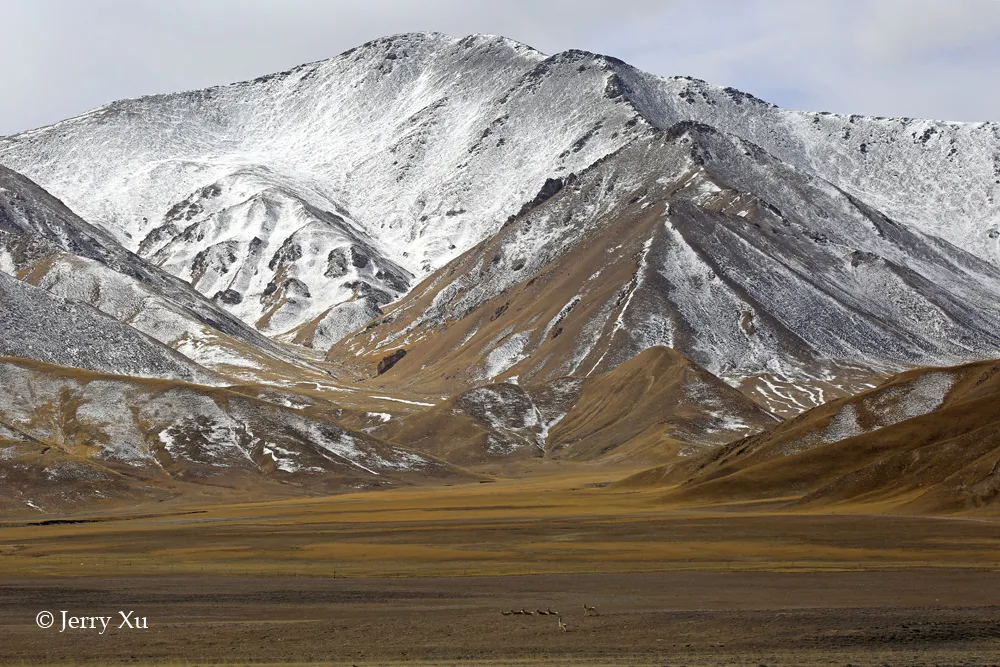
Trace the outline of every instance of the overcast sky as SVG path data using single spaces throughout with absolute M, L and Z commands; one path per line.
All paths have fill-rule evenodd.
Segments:
M 1000 121 L 1000 2 L 991 0 L 571 0 L 121 0 L 0 0 L 0 136 L 60 120 L 116 99 L 227 83 L 329 57 L 381 35 L 415 31 L 437 31 L 459 36 L 474 33 L 503 34 L 548 53 L 577 48 L 615 56 L 647 71 L 663 75 L 688 75 L 739 88 L 788 108 L 876 115 Z

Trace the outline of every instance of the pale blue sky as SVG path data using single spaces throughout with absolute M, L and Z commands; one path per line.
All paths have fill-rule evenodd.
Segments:
M 459 36 L 477 32 L 507 35 L 549 54 L 574 47 L 616 56 L 642 69 L 662 75 L 688 75 L 735 87 L 790 108 L 876 115 L 1000 121 L 1000 2 L 989 0 L 511 0 L 496 2 L 447 0 L 0 0 L 3 34 L 0 47 L 0 135 L 53 122 L 118 98 L 202 87 L 244 79 L 334 55 L 378 36 L 409 31 L 437 31 Z

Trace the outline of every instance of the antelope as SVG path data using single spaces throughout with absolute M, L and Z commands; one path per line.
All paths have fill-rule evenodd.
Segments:
M 548 607 L 547 609 L 547 613 L 550 615 L 554 615 L 558 616 L 561 615 L 557 612 L 550 609 L 552 608 Z
M 506 616 L 507 615 L 513 615 L 515 612 L 513 610 L 510 610 L 506 611 L 501 611 L 501 614 Z
M 562 621 L 561 616 L 557 615 L 558 626 L 561 631 L 566 632 L 568 631 L 566 624 Z
M 546 611 L 543 611 L 539 609 L 536 609 L 536 613 L 539 615 L 549 615 L 550 612 Z
M 584 602 L 583 607 L 585 611 L 585 616 L 593 615 L 598 616 L 599 615 L 595 607 L 587 605 Z

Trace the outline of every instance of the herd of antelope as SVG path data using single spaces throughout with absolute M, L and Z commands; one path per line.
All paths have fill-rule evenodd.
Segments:
M 538 615 L 542 616 L 553 615 L 557 617 L 558 625 L 559 629 L 564 632 L 568 632 L 568 627 L 563 621 L 559 612 L 553 611 L 550 607 L 545 610 L 537 609 L 533 611 L 522 608 L 519 610 L 510 609 L 505 611 L 501 611 L 501 614 L 506 616 L 517 615 L 530 615 L 528 616 Z M 594 606 L 583 604 L 584 612 L 584 616 L 598 616 L 599 614 Z

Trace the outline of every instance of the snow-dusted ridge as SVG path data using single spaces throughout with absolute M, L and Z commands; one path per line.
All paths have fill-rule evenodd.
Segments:
M 222 380 L 186 361 L 188 369 L 178 372 L 174 349 L 206 368 L 229 367 L 258 371 L 267 364 L 288 365 L 289 358 L 277 345 L 192 289 L 189 284 L 152 265 L 122 247 L 112 237 L 85 222 L 63 204 L 22 175 L 0 166 L 0 272 L 34 286 L 5 289 L 5 300 L 11 301 L 4 316 L 7 353 L 88 369 L 130 375 L 194 379 L 213 383 Z M 141 350 L 135 345 L 144 338 L 149 348 L 162 344 L 171 350 Z M 25 347 L 34 337 L 40 352 L 28 355 Z M 50 293 L 45 299 L 34 292 Z M 65 356 L 70 350 L 79 350 L 75 355 Z
M 632 104 L 651 124 L 664 129 L 683 120 L 697 120 L 752 142 L 785 162 L 827 180 L 898 221 L 942 238 L 995 264 L 1000 264 L 1000 133 L 1000 123 L 941 121 L 911 118 L 870 117 L 819 112 L 785 110 L 746 93 L 687 77 L 660 78 L 620 63 L 616 68 Z
M 186 280 L 199 274 L 198 289 L 272 336 L 305 327 L 297 341 L 323 346 L 375 315 L 377 309 L 410 287 L 407 272 L 421 277 L 495 232 L 509 216 L 534 197 L 550 175 L 578 171 L 642 133 L 631 110 L 610 100 L 594 105 L 591 95 L 604 89 L 610 74 L 603 62 L 579 51 L 550 57 L 502 37 L 474 36 L 460 40 L 435 33 L 377 39 L 334 58 L 250 81 L 198 91 L 118 101 L 63 123 L 0 140 L 0 161 L 22 171 L 130 248 Z M 330 277 L 343 262 L 329 256 L 339 246 L 348 257 L 359 245 L 346 230 L 365 237 L 364 255 L 384 274 Z M 312 243 L 318 232 L 340 236 Z M 234 230 L 255 229 L 250 239 Z
M 215 303 L 271 337 L 324 349 L 351 333 L 356 337 L 333 353 L 367 363 L 399 346 L 420 348 L 455 314 L 478 318 L 452 345 L 457 354 L 474 346 L 488 362 L 470 371 L 477 380 L 530 375 L 526 366 L 545 356 L 549 374 L 606 370 L 652 345 L 671 345 L 733 384 L 758 378 L 757 388 L 791 404 L 818 400 L 847 365 L 883 371 L 914 363 L 950 363 L 995 352 L 1000 231 L 1000 125 L 789 112 L 745 93 L 689 78 L 652 76 L 613 58 L 574 49 L 550 56 L 503 37 L 414 33 L 374 40 L 333 58 L 227 86 L 120 101 L 55 125 L 0 139 L 0 161 L 24 172 L 131 250 L 192 284 Z M 642 220 L 643 236 L 608 244 L 603 260 L 568 288 L 551 311 L 531 313 L 539 322 L 509 322 L 501 295 L 572 256 L 577 241 L 597 238 L 629 216 Z M 556 317 L 559 331 L 573 332 L 574 349 L 551 354 Z M 421 355 L 411 353 L 399 368 L 412 371 Z M 617 283 L 626 263 L 633 288 Z M 567 313 L 559 313 L 575 294 L 582 300 Z M 437 270 L 418 295 L 409 291 Z M 633 262 L 648 241 L 647 261 Z M 482 322 L 474 311 L 490 303 Z
M 516 339 L 518 357 L 500 371 L 534 383 L 569 374 L 603 372 L 655 345 L 673 347 L 726 381 L 742 387 L 778 413 L 795 413 L 830 398 L 859 390 L 873 377 L 908 366 L 947 364 L 1000 355 L 1000 269 L 940 239 L 893 220 L 832 183 L 784 161 L 751 142 L 702 123 L 683 121 L 627 146 L 572 177 L 556 194 L 510 222 L 500 233 L 447 266 L 368 330 L 357 332 L 331 350 L 330 358 L 369 353 L 447 333 L 457 344 L 447 356 L 422 356 L 418 345 L 399 366 L 409 382 L 468 375 L 471 382 L 493 374 L 491 361 Z M 534 322 L 560 321 L 558 331 L 539 336 Z M 568 302 L 579 304 L 564 314 Z

